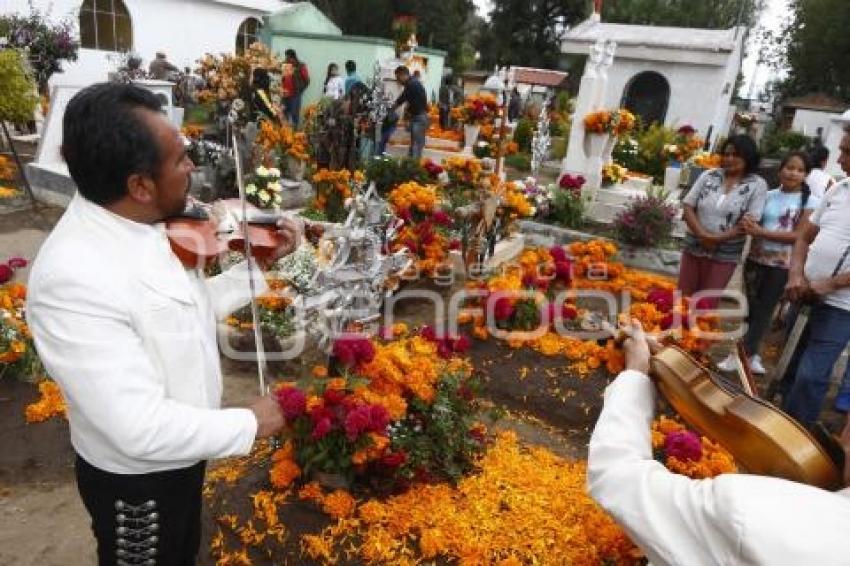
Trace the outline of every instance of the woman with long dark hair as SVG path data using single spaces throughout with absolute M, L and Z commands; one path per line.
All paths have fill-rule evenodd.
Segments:
M 746 214 L 756 221 L 760 220 L 767 193 L 767 184 L 756 172 L 760 158 L 755 142 L 747 135 L 735 135 L 726 140 L 722 147 L 722 167 L 704 172 L 699 178 L 683 200 L 683 216 L 688 228 L 681 260 L 678 285 L 684 296 L 690 296 L 701 291 L 719 291 L 725 288 L 742 256 L 746 235 L 741 222 Z M 702 307 L 713 308 L 717 303 L 717 296 L 707 296 L 702 299 Z
M 344 95 L 345 91 L 345 80 L 339 74 L 337 63 L 330 63 L 327 69 L 326 80 L 325 78 L 323 89 L 324 96 L 337 100 L 341 99 Z
M 788 278 L 792 247 L 799 234 L 799 228 L 819 204 L 820 199 L 812 194 L 805 180 L 812 168 L 808 155 L 800 150 L 786 154 L 781 163 L 779 173 L 780 186 L 768 192 L 760 223 L 749 215 L 745 216 L 742 224 L 745 232 L 753 238 L 744 273 L 745 288 L 748 300 L 747 332 L 744 339 L 747 352 L 750 356 L 750 367 L 754 373 L 761 374 L 766 373 L 759 354 L 759 346 L 772 318 L 775 309 L 784 291 Z M 719 364 L 722 370 L 733 371 L 736 366 L 731 356 Z

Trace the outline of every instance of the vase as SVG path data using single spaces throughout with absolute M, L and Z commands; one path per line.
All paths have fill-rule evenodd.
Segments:
M 617 140 L 616 136 L 611 135 L 607 135 L 607 139 L 603 148 L 602 155 L 603 163 L 607 164 L 611 162 L 612 158 L 613 151 L 616 144 Z
M 287 155 L 285 159 L 285 168 L 286 170 L 285 177 L 297 181 L 302 181 L 304 177 L 306 165 L 305 162 L 290 155 Z
M 464 153 L 471 155 L 473 154 L 473 147 L 478 138 L 480 130 L 480 125 L 476 124 L 464 124 Z
M 593 158 L 602 159 L 604 156 L 608 143 L 612 136 L 606 133 L 588 133 L 586 136 L 586 151 L 587 157 L 593 159 Z

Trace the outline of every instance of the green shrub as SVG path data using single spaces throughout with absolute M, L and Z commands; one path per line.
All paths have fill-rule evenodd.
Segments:
M 762 140 L 762 152 L 765 157 L 771 157 L 780 158 L 790 151 L 809 149 L 812 139 L 801 133 L 787 130 L 776 129 L 766 135 Z
M 664 175 L 667 162 L 664 152 L 664 147 L 676 142 L 676 130 L 657 124 L 653 124 L 644 130 L 637 133 L 638 151 L 633 170 L 652 176 L 655 183 L 662 184 L 664 180 Z
M 535 127 L 535 123 L 530 118 L 521 118 L 518 122 L 513 135 L 513 141 L 518 144 L 520 151 L 525 152 L 530 152 L 531 148 L 531 144 Z
M 531 160 L 529 155 L 525 153 L 517 153 L 505 157 L 504 161 L 505 165 L 522 172 L 528 172 L 531 168 Z
M 551 139 L 550 154 L 550 158 L 556 160 L 560 160 L 565 157 L 567 152 L 568 139 L 565 135 L 564 137 L 555 137 Z
M 38 101 L 33 80 L 27 73 L 23 64 L 21 51 L 13 49 L 2 49 L 0 53 L 0 120 L 15 123 L 24 123 L 32 119 Z
M 429 182 L 430 178 L 427 172 L 416 158 L 405 157 L 400 159 L 387 156 L 377 156 L 368 163 L 365 172 L 367 181 L 375 183 L 376 189 L 382 196 L 386 196 L 392 189 L 404 182 L 413 181 L 425 184 Z

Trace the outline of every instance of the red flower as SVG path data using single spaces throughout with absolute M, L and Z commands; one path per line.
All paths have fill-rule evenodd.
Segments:
M 647 302 L 651 303 L 661 312 L 667 313 L 672 309 L 674 302 L 674 293 L 671 291 L 655 288 L 647 294 Z
M 567 304 L 563 304 L 561 313 L 564 320 L 574 320 L 577 316 L 577 309 L 573 305 Z
M 368 338 L 363 336 L 356 336 L 337 339 L 334 343 L 333 348 L 333 355 L 345 366 L 350 367 L 360 363 L 369 363 L 374 357 L 375 351 L 374 346 Z
M 346 394 L 344 391 L 337 389 L 331 389 L 329 388 L 324 391 L 323 396 L 324 401 L 329 405 L 333 406 L 338 404 L 345 398 Z
M 559 186 L 564 189 L 579 190 L 583 185 L 586 181 L 584 177 L 580 175 L 576 176 L 565 174 L 560 178 L 559 182 Z
M 555 262 L 563 262 L 568 261 L 568 258 L 566 252 L 562 246 L 552 246 L 549 250 L 549 252 Z
M 7 265 L 13 269 L 18 269 L 26 267 L 28 263 L 26 259 L 17 256 L 9 259 Z
M 369 430 L 372 432 L 381 433 L 385 432 L 390 420 L 388 412 L 383 406 L 377 405 L 368 406 L 370 419 L 370 423 Z
M 459 250 L 461 247 L 461 243 L 459 239 L 454 239 L 450 241 L 448 246 L 449 250 Z
M 664 316 L 659 322 L 661 330 L 667 330 L 672 327 L 674 319 L 673 313 L 667 312 Z
M 702 448 L 700 438 L 696 433 L 686 430 L 670 432 L 664 439 L 664 452 L 669 457 L 674 457 L 681 461 L 698 461 L 702 456 Z
M 555 267 L 555 272 L 556 278 L 564 282 L 565 283 L 569 283 L 571 279 L 571 262 L 568 260 L 556 262 Z
M 483 444 L 485 440 L 485 433 L 483 428 L 479 426 L 473 426 L 468 432 L 469 436 L 478 442 Z
M 536 282 L 536 278 L 534 274 L 528 274 L 528 273 L 523 276 L 522 281 L 522 286 L 525 287 L 530 287 L 534 286 Z
M 333 354 L 343 366 L 350 367 L 356 364 L 356 356 L 349 344 L 337 341 L 333 347 Z
M 396 452 L 390 452 L 386 454 L 380 459 L 380 463 L 385 466 L 395 468 L 400 466 L 404 464 L 407 460 L 407 454 L 403 451 Z
M 509 319 L 513 316 L 515 308 L 509 297 L 501 297 L 496 300 L 494 307 L 494 315 L 497 321 L 505 321 Z
M 275 391 L 275 397 L 279 405 L 287 420 L 293 420 L 302 415 L 306 409 L 306 397 L 302 391 L 294 387 L 287 387 Z
M 453 224 L 453 220 L 451 216 L 442 210 L 437 210 L 432 214 L 432 219 L 436 224 L 441 226 L 448 227 Z
M 426 325 L 421 328 L 419 333 L 421 337 L 427 340 L 432 342 L 436 342 L 438 338 L 436 331 L 432 326 Z
M 9 265 L 4 264 L 0 264 L 0 284 L 6 283 L 8 281 L 12 278 L 14 273 L 12 269 Z
M 403 208 L 397 212 L 398 218 L 408 223 L 412 222 L 412 216 L 410 210 L 407 208 Z
M 371 415 L 369 407 L 361 405 L 353 408 L 345 417 L 343 425 L 348 439 L 353 441 L 364 432 L 369 431 L 371 424 Z
M 455 342 L 452 345 L 454 352 L 462 354 L 468 351 L 471 346 L 471 341 L 468 336 L 462 335 L 453 341 Z
M 438 355 L 443 359 L 447 359 L 451 357 L 453 353 L 451 346 L 447 340 L 443 340 L 438 343 L 437 350 Z
M 330 418 L 326 417 L 323 417 L 316 422 L 313 430 L 310 435 L 312 440 L 319 440 L 325 436 L 330 432 L 332 428 L 332 424 Z

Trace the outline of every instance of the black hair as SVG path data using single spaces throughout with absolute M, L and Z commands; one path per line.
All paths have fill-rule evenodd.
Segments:
M 410 72 L 407 66 L 403 65 L 402 65 L 395 67 L 394 74 L 398 75 L 399 74 L 403 74 L 410 75 Z
M 324 87 L 327 87 L 327 85 L 331 78 L 332 78 L 331 71 L 332 68 L 337 68 L 338 71 L 338 66 L 336 63 L 330 62 L 327 68 L 326 77 L 324 83 Z
M 731 145 L 735 150 L 735 154 L 744 160 L 745 164 L 745 171 L 748 175 L 756 172 L 760 162 L 760 155 L 756 143 L 750 136 L 743 134 L 737 134 L 729 137 L 723 144 L 722 149 L 724 153 L 726 148 Z
M 800 159 L 803 164 L 804 170 L 806 174 L 810 173 L 813 167 L 813 165 L 809 155 L 803 151 L 791 151 L 783 157 L 780 163 L 779 170 L 781 171 L 791 159 L 795 157 Z M 811 195 L 811 190 L 805 180 L 804 180 L 801 186 L 801 204 L 795 223 L 800 219 L 807 203 Z
M 294 49 L 289 48 L 285 50 L 285 58 L 290 58 L 290 57 L 298 61 L 298 59 L 296 53 Z
M 255 68 L 253 71 L 252 86 L 259 89 L 268 90 L 270 87 L 271 82 L 269 74 L 267 70 L 263 68 Z
M 131 84 L 99 83 L 83 89 L 70 100 L 64 114 L 61 152 L 80 194 L 92 202 L 102 205 L 114 203 L 127 194 L 127 180 L 132 174 L 144 174 L 154 177 L 160 168 L 162 156 L 156 139 L 140 110 L 160 111 L 160 101 L 152 92 Z
M 345 69 L 347 73 L 351 73 L 356 71 L 356 62 L 352 60 L 347 60 L 345 63 Z
M 821 145 L 817 145 L 810 151 L 809 158 L 814 166 L 820 167 L 829 157 L 829 150 L 825 146 Z

